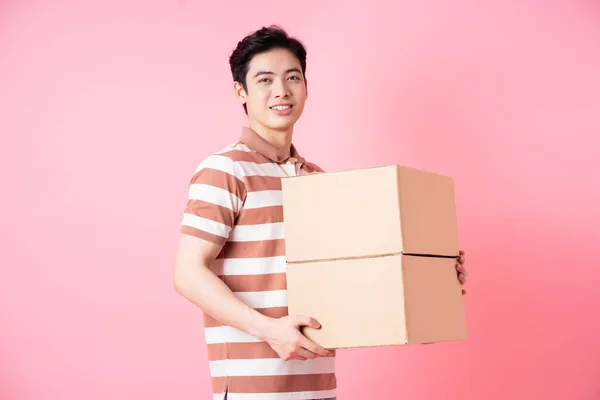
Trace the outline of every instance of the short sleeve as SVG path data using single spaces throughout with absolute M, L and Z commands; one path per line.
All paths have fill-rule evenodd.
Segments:
M 223 155 L 214 154 L 202 161 L 191 178 L 188 191 L 188 197 L 181 224 L 181 232 L 193 236 L 210 241 L 217 244 L 222 245 L 226 242 L 233 227 L 235 220 L 241 209 L 246 196 L 246 191 L 243 177 L 234 161 Z
M 312 162 L 310 162 L 306 161 L 304 165 L 304 169 L 307 174 L 322 173 L 326 172 L 321 168 L 321 167 L 316 164 Z

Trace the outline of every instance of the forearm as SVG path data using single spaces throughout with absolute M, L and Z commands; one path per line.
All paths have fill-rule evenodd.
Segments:
M 211 270 L 204 266 L 195 267 L 179 268 L 175 281 L 175 285 L 178 292 L 213 318 L 226 325 L 239 329 L 256 337 L 262 339 L 270 318 L 262 314 L 248 306 L 236 297 L 223 281 L 216 276 Z

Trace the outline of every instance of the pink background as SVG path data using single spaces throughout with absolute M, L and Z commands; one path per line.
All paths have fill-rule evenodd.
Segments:
M 190 1 L 54 2 L 0 1 L 0 111 L 2 195 L 0 306 L 0 397 L 4 400 L 209 399 L 210 388 L 200 313 L 173 290 L 172 271 L 179 224 L 191 173 L 200 159 L 237 138 L 245 117 L 233 94 L 227 56 L 241 37 L 263 25 L 278 22 L 308 45 L 309 97 L 304 117 L 297 127 L 295 141 L 303 154 L 328 170 L 397 163 L 453 175 L 456 180 L 461 246 L 466 252 L 471 273 L 466 302 L 470 340 L 461 343 L 339 351 L 339 399 L 546 399 L 600 399 L 600 254 L 598 242 L 600 218 L 600 6 L 591 1 L 494 1 L 283 2 L 213 2 L 213 7 Z

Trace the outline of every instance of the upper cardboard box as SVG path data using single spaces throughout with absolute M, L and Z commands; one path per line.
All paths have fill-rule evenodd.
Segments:
M 287 262 L 296 262 L 404 253 L 413 255 L 458 256 L 458 241 L 453 178 L 447 176 L 396 165 L 338 172 L 312 174 L 282 179 L 282 187 L 286 256 Z

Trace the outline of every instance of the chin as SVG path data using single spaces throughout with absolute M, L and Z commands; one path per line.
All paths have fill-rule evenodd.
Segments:
M 265 124 L 265 125 L 271 129 L 278 130 L 284 130 L 293 127 L 297 120 L 297 118 L 291 118 L 287 119 L 287 117 L 285 120 L 271 121 Z

